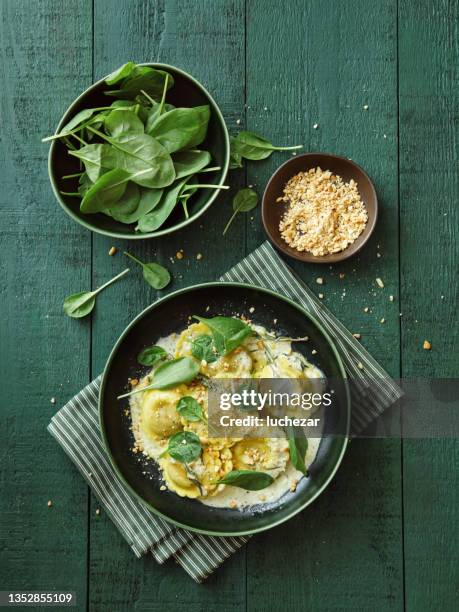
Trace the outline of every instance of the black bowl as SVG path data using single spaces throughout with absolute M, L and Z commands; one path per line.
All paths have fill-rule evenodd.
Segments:
M 183 212 L 179 206 L 173 212 L 162 227 L 151 233 L 135 233 L 134 226 L 121 223 L 102 213 L 92 214 L 80 213 L 80 198 L 61 194 L 61 190 L 71 192 L 78 190 L 78 180 L 62 179 L 62 176 L 77 173 L 80 169 L 78 160 L 67 153 L 67 147 L 59 140 L 52 140 L 48 161 L 48 171 L 55 196 L 62 208 L 78 223 L 95 232 L 112 237 L 126 239 L 144 239 L 161 236 L 177 231 L 199 218 L 214 202 L 220 191 L 216 189 L 200 189 L 189 201 L 189 219 L 183 219 Z M 168 64 L 143 64 L 144 65 L 169 72 L 174 77 L 174 85 L 167 94 L 167 101 L 177 106 L 191 107 L 208 104 L 211 110 L 211 114 L 206 138 L 200 147 L 212 153 L 212 166 L 220 166 L 221 170 L 205 174 L 205 182 L 223 186 L 228 171 L 229 161 L 229 137 L 224 119 L 216 103 L 206 89 L 195 78 L 183 71 Z M 70 105 L 57 126 L 56 134 L 82 109 L 109 105 L 114 99 L 104 95 L 104 91 L 111 88 L 105 84 L 105 77 L 86 90 Z
M 347 436 L 328 436 L 321 440 L 317 456 L 310 469 L 309 477 L 301 479 L 295 492 L 288 492 L 276 503 L 265 509 L 261 505 L 254 510 L 244 511 L 209 507 L 195 500 L 180 497 L 172 492 L 159 490 L 162 483 L 155 461 L 141 460 L 130 450 L 133 446 L 133 436 L 130 430 L 130 418 L 124 415 L 129 400 L 116 400 L 125 390 L 128 377 L 142 377 L 146 372 L 136 361 L 137 353 L 146 346 L 153 344 L 161 337 L 184 329 L 189 323 L 189 317 L 195 313 L 207 316 L 244 314 L 251 317 L 256 323 L 272 328 L 273 320 L 278 319 L 275 328 L 280 334 L 295 337 L 309 336 L 310 342 L 304 343 L 302 351 L 308 359 L 322 369 L 326 377 L 342 380 L 341 391 L 335 399 L 333 418 L 341 431 L 348 432 L 350 413 L 349 392 L 344 368 L 334 345 L 319 323 L 293 302 L 269 290 L 236 283 L 208 283 L 177 291 L 154 303 L 135 318 L 122 334 L 109 356 L 103 375 L 99 401 L 100 424 L 104 442 L 115 471 L 132 493 L 155 513 L 181 527 L 203 533 L 217 535 L 241 535 L 266 530 L 287 520 L 309 505 L 326 487 L 334 475 L 341 461 L 347 445 Z M 311 356 L 311 348 L 317 349 L 318 355 Z M 251 307 L 255 308 L 254 314 L 248 314 Z

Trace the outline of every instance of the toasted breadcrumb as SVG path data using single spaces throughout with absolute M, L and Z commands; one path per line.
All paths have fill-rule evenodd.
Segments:
M 281 201 L 287 203 L 288 207 L 279 224 L 281 235 L 287 244 L 299 251 L 307 251 L 316 256 L 324 255 L 341 251 L 354 242 L 364 229 L 368 218 L 367 212 L 358 192 L 357 183 L 352 179 L 346 184 L 341 177 L 318 167 L 295 175 L 285 185 Z

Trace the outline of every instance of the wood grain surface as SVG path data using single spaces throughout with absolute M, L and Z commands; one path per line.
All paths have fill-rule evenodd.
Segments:
M 290 154 L 277 153 L 261 163 L 251 163 L 229 175 L 232 194 L 223 194 L 203 217 L 177 234 L 150 241 L 117 241 L 88 233 L 62 212 L 52 194 L 46 168 L 47 147 L 39 139 L 52 131 L 69 103 L 87 86 L 126 61 L 160 61 L 182 67 L 202 82 L 216 99 L 233 134 L 243 127 L 261 133 L 276 144 L 304 144 L 304 151 L 328 151 L 352 158 L 366 170 L 376 185 L 381 213 L 374 236 L 360 256 L 330 268 L 292 263 L 292 267 L 313 290 L 324 294 L 324 303 L 349 327 L 392 376 L 455 377 L 458 371 L 458 200 L 459 4 L 452 0 L 380 0 L 306 0 L 1 0 L 0 5 L 0 44 L 2 63 L 0 151 L 4 181 L 0 196 L 1 285 L 0 354 L 2 426 L 0 436 L 0 590 L 74 590 L 80 611 L 279 611 L 455 610 L 458 594 L 458 445 L 456 440 L 428 441 L 360 440 L 353 442 L 334 481 L 314 505 L 285 525 L 254 538 L 203 585 L 196 585 L 174 562 L 159 566 L 150 555 L 138 561 L 86 487 L 69 460 L 44 429 L 55 411 L 102 369 L 110 349 L 129 321 L 160 295 L 143 282 L 141 272 L 121 254 L 125 249 L 146 261 L 158 261 L 169 267 L 174 279 L 167 291 L 216 278 L 264 240 L 259 209 L 237 218 L 224 238 L 220 235 L 231 212 L 231 197 L 239 186 L 252 185 L 260 195 L 271 173 Z M 65 318 L 61 303 L 67 294 L 97 286 L 127 266 L 132 273 L 100 295 L 92 317 L 79 322 Z M 424 338 L 432 342 L 432 352 L 421 349 Z M 107 255 L 111 245 L 119 249 L 114 257 Z M 377 276 L 385 281 L 383 290 L 375 282 Z M 174 256 L 183 248 L 184 260 Z

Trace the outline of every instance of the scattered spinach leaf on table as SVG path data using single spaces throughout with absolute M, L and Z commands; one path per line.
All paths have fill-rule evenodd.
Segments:
M 65 314 L 73 318 L 81 318 L 87 316 L 93 309 L 95 305 L 97 295 L 107 287 L 118 280 L 130 271 L 126 268 L 125 270 L 110 280 L 94 291 L 81 292 L 68 296 L 64 301 L 63 307 Z
M 273 151 L 286 151 L 300 149 L 304 145 L 286 146 L 275 146 L 266 139 L 252 132 L 246 131 L 241 131 L 232 141 L 233 159 L 245 158 L 251 160 L 261 160 L 270 156 Z
M 254 190 L 247 188 L 239 190 L 233 199 L 233 213 L 223 231 L 223 235 L 225 235 L 231 224 L 238 213 L 243 212 L 248 212 L 252 210 L 257 206 L 258 202 L 258 195 Z
M 128 257 L 141 266 L 143 271 L 143 276 L 146 282 L 155 289 L 159 290 L 165 288 L 169 284 L 171 277 L 168 270 L 159 264 L 155 263 L 145 263 L 136 258 L 136 257 L 125 251 L 124 255 Z

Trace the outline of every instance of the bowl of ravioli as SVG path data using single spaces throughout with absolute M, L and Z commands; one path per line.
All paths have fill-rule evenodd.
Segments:
M 347 446 L 350 414 L 350 397 L 344 368 L 333 342 L 319 322 L 290 300 L 271 291 L 237 283 L 208 283 L 173 292 L 147 308 L 124 331 L 110 354 L 103 375 L 99 400 L 100 423 L 104 442 L 114 469 L 129 490 L 154 513 L 183 528 L 212 535 L 243 535 L 266 530 L 287 520 L 311 504 L 326 487 L 336 473 Z M 208 397 L 215 380 L 257 384 L 267 379 L 292 380 L 315 389 L 328 380 L 338 381 L 332 408 L 324 413 L 325 429 L 340 435 L 315 435 L 296 445 L 288 430 L 244 427 L 233 436 L 212 433 L 210 425 Z

